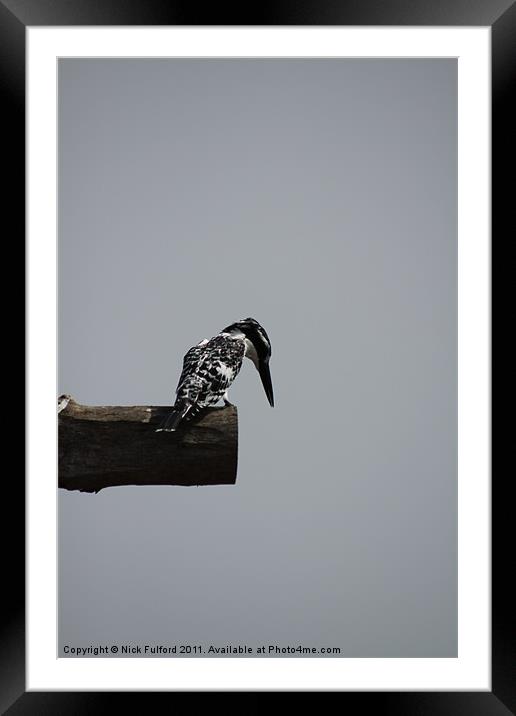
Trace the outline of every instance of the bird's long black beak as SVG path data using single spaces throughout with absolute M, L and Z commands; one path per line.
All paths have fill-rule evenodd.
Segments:
M 259 368 L 259 372 L 266 395 L 271 407 L 274 407 L 274 402 L 273 389 L 271 377 L 268 363 L 261 362 Z

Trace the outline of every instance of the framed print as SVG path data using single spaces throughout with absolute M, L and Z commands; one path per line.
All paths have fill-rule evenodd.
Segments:
M 173 697 L 175 691 L 339 691 L 350 702 L 369 703 L 393 713 L 508 713 L 515 704 L 509 664 L 514 653 L 500 557 L 505 546 L 504 485 L 492 480 L 490 433 L 490 216 L 497 232 L 504 221 L 506 187 L 496 179 L 506 160 L 502 143 L 510 118 L 507 103 L 515 7 L 484 7 L 476 18 L 450 3 L 448 19 L 415 5 L 403 22 L 396 2 L 384 18 L 376 7 L 308 18 L 272 17 L 267 21 L 191 23 L 160 6 L 92 9 L 12 3 L 0 5 L 6 62 L 2 63 L 14 146 L 27 148 L 26 174 L 17 154 L 10 188 L 18 233 L 27 230 L 27 368 L 26 597 L 14 588 L 2 646 L 8 677 L 2 691 L 8 713 L 100 711 L 106 699 Z M 240 423 L 218 463 L 217 451 L 228 430 L 226 420 Z M 135 404 L 142 413 L 133 427 L 127 413 Z M 18 484 L 11 501 L 24 509 Z M 494 170 L 491 208 L 491 135 Z

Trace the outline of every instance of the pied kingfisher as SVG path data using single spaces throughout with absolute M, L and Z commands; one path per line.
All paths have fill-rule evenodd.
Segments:
M 228 398 L 228 389 L 239 372 L 245 355 L 252 360 L 260 375 L 270 405 L 274 406 L 273 390 L 269 367 L 269 361 L 271 354 L 271 345 L 265 329 L 254 318 L 247 318 L 228 326 L 211 339 L 204 339 L 189 350 L 184 357 L 182 371 L 176 390 L 176 401 L 171 411 L 156 432 L 163 431 L 174 431 L 182 421 L 189 421 L 204 408 L 215 404 L 222 398 L 225 405 L 230 405 Z

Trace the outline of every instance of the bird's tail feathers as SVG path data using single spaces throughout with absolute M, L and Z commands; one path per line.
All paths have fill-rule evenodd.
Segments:
M 172 432 L 176 430 L 180 423 L 184 420 L 190 420 L 202 409 L 197 405 L 186 401 L 176 402 L 176 403 L 170 412 L 164 419 L 159 428 L 156 429 L 156 432 L 164 431 L 167 432 Z
M 171 432 L 176 430 L 183 417 L 182 411 L 174 409 L 169 412 L 162 422 L 159 428 L 156 429 L 156 432 L 164 431 L 167 432 Z

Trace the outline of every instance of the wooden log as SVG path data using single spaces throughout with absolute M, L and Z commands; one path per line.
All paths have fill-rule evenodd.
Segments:
M 69 396 L 61 396 L 58 401 L 58 425 L 59 487 L 71 490 L 97 492 L 106 487 L 126 485 L 180 485 L 185 486 L 231 484 L 236 483 L 238 439 L 238 419 L 236 406 L 207 409 L 191 422 L 183 424 L 174 432 L 155 432 L 170 407 L 140 406 L 87 406 L 78 404 Z

